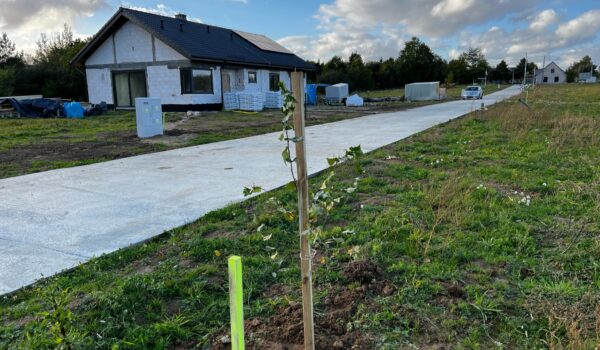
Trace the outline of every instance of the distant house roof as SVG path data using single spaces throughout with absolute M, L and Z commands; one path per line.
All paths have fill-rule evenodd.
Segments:
M 295 70 L 315 70 L 314 66 L 300 58 L 265 36 L 237 31 L 205 24 L 189 21 L 183 18 L 176 18 L 158 15 L 125 8 L 120 8 L 116 13 L 81 51 L 71 61 L 71 65 L 82 65 L 100 45 L 125 23 L 129 21 L 141 27 L 159 39 L 190 60 L 208 62 L 237 65 L 249 65 L 259 67 L 268 67 Z
M 541 69 L 535 69 L 535 74 L 536 76 L 542 74 L 544 74 L 545 70 L 552 66 L 558 68 L 561 72 L 566 74 L 566 72 L 559 66 L 553 61 L 551 62 L 543 68 Z

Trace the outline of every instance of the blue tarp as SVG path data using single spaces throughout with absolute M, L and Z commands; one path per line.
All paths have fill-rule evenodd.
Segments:
M 309 105 L 316 105 L 317 103 L 317 85 L 315 84 L 307 84 L 305 89 L 306 95 L 306 104 Z
M 79 119 L 83 119 L 85 111 L 79 102 L 70 102 L 68 103 L 64 103 L 63 108 L 64 106 L 64 111 L 67 118 Z
M 317 89 L 320 87 L 327 87 L 331 85 L 329 84 L 307 84 L 305 88 L 306 100 L 306 104 L 309 105 L 316 105 L 318 101 L 317 100 Z
M 11 104 L 14 109 L 24 117 L 47 118 L 55 117 L 64 115 L 61 101 L 49 99 L 35 99 L 17 100 L 13 98 L 10 98 L 5 100 L 0 101 L 1 104 L 7 102 Z

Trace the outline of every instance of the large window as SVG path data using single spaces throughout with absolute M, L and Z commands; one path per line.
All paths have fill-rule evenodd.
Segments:
M 181 88 L 182 94 L 213 94 L 212 71 L 208 69 L 180 69 L 181 79 Z
M 270 73 L 269 76 L 269 90 L 272 91 L 279 91 L 279 73 Z
M 248 71 L 248 83 L 255 84 L 257 83 L 257 72 L 255 71 Z

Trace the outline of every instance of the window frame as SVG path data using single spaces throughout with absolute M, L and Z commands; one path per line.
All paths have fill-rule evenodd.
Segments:
M 210 95 L 214 94 L 213 70 L 209 68 L 200 68 L 190 67 L 188 68 L 180 68 L 180 86 L 182 95 Z M 196 90 L 194 84 L 194 76 L 193 75 L 194 71 L 204 71 L 209 73 L 210 85 L 210 89 L 206 91 Z M 190 83 L 190 89 L 188 90 L 184 85 L 184 74 L 188 74 L 187 78 Z
M 249 70 L 248 73 L 248 84 L 257 84 L 258 82 L 258 71 L 254 70 Z M 253 75 L 254 77 L 253 81 L 252 82 L 250 76 Z
M 270 72 L 269 75 L 269 91 L 274 92 L 278 92 L 280 91 L 279 84 L 281 82 L 280 77 L 280 73 L 276 72 Z M 276 89 L 272 89 L 271 84 L 271 78 L 274 76 L 278 77 L 277 78 L 277 82 L 275 88 Z

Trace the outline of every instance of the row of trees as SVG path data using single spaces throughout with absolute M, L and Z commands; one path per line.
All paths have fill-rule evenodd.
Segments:
M 471 48 L 454 59 L 447 61 L 436 54 L 420 39 L 413 37 L 400 52 L 397 58 L 365 63 L 360 55 L 354 52 L 346 62 L 336 55 L 326 63 L 313 62 L 318 70 L 308 78 L 319 83 L 329 83 L 348 82 L 353 90 L 367 90 L 401 88 L 407 83 L 423 81 L 439 81 L 449 84 L 469 84 L 478 82 L 487 77 L 488 81 L 497 81 L 508 82 L 522 79 L 526 62 L 524 57 L 512 71 L 504 60 L 494 67 L 489 65 L 481 49 Z M 87 40 L 75 39 L 71 30 L 66 24 L 62 31 L 52 35 L 42 34 L 37 42 L 37 50 L 32 56 L 25 56 L 8 37 L 4 32 L 0 37 L 0 96 L 42 94 L 46 96 L 85 100 L 86 82 L 84 74 L 70 66 L 69 62 L 82 47 L 86 45 Z M 588 71 L 592 67 L 596 76 L 596 66 L 592 66 L 591 58 L 587 55 L 582 60 L 571 65 L 567 71 L 568 81 L 575 81 L 580 71 Z M 537 66 L 533 63 L 527 63 L 527 71 L 532 72 Z
M 0 38 L 0 96 L 42 94 L 49 97 L 60 97 L 81 100 L 86 100 L 86 82 L 84 74 L 69 65 L 70 61 L 88 41 L 74 38 L 72 30 L 66 24 L 62 31 L 51 35 L 41 34 L 40 39 L 36 42 L 37 48 L 33 55 L 27 56 L 21 51 L 17 50 L 16 46 L 4 32 Z
M 414 36 L 405 46 L 397 58 L 364 63 L 362 58 L 358 53 L 353 53 L 347 62 L 336 55 L 326 63 L 314 62 L 318 70 L 309 78 L 319 83 L 332 84 L 342 82 L 348 82 L 352 90 L 367 90 L 401 88 L 408 83 L 430 81 L 438 81 L 448 84 L 462 84 L 481 83 L 486 77 L 488 81 L 509 82 L 522 81 L 526 63 L 529 78 L 534 69 L 540 68 L 534 63 L 528 62 L 523 57 L 515 68 L 510 68 L 504 59 L 494 67 L 490 66 L 480 48 L 472 48 L 460 54 L 458 58 L 447 61 L 436 54 L 424 43 Z M 571 65 L 567 71 L 568 81 L 575 81 L 580 71 L 589 71 L 592 66 L 590 57 L 586 56 L 582 60 Z M 594 75 L 597 75 L 597 66 L 593 66 Z

